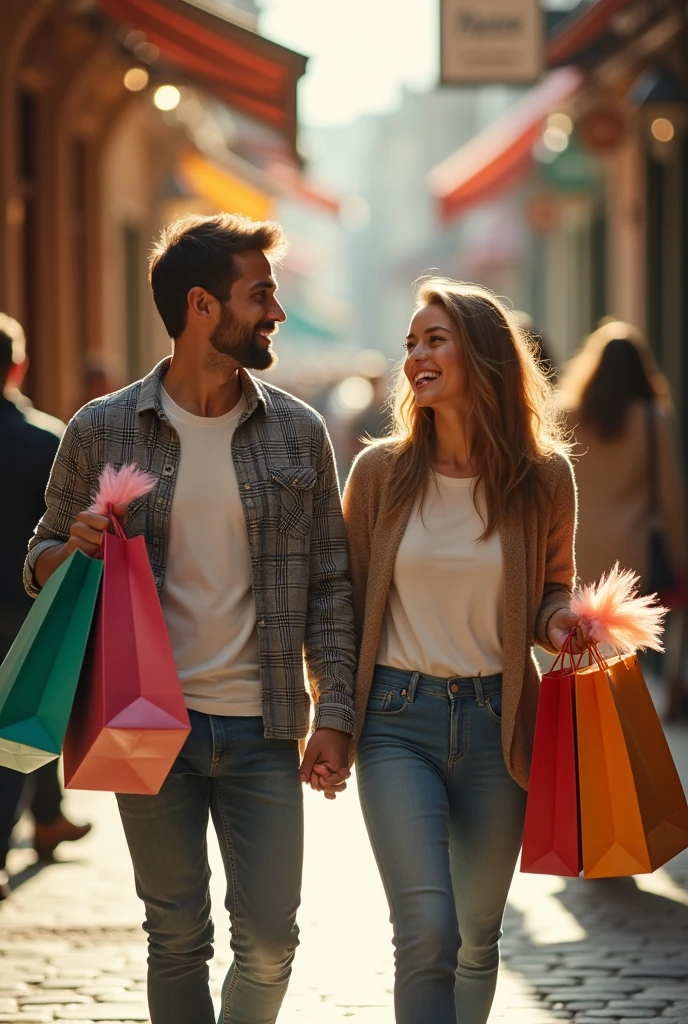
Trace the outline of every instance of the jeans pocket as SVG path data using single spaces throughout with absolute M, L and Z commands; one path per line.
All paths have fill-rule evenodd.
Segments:
M 372 689 L 369 696 L 367 706 L 367 713 L 379 715 L 397 715 L 404 711 L 407 705 L 407 690 L 403 688 L 378 686 Z
M 502 714 L 502 692 L 494 693 L 487 697 L 487 708 L 494 719 L 501 722 Z

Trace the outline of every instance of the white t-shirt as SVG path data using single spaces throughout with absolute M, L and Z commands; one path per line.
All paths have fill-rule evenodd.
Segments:
M 161 405 L 180 439 L 180 460 L 171 509 L 167 563 L 161 600 L 187 707 L 204 713 L 231 716 L 257 716 L 262 714 L 258 642 L 247 529 L 231 452 L 232 437 L 246 405 L 244 395 L 230 412 L 217 418 L 198 417 L 179 407 L 163 389 Z
M 413 510 L 398 551 L 376 659 L 378 664 L 440 677 L 490 675 L 502 671 L 503 560 L 499 535 L 496 531 L 488 540 L 477 542 L 485 526 L 475 507 L 471 493 L 473 479 L 454 479 L 437 474 L 437 486 L 431 481 L 421 515 L 418 503 Z

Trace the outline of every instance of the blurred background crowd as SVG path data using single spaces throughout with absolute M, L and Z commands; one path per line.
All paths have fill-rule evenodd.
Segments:
M 686 714 L 684 601 L 685 525 L 684 483 L 688 437 L 688 4 L 683 0 L 509 0 L 499 25 L 462 0 L 350 0 L 346 5 L 310 0 L 3 0 L 0 26 L 0 310 L 13 319 L 3 320 L 5 401 L 66 421 L 82 403 L 136 380 L 170 350 L 145 284 L 148 247 L 164 223 L 184 213 L 225 210 L 281 221 L 292 245 L 278 278 L 288 319 L 275 342 L 280 361 L 269 379 L 315 406 L 328 420 L 342 483 L 364 436 L 377 437 L 389 427 L 388 399 L 413 303 L 412 282 L 427 271 L 481 283 L 506 297 L 548 364 L 578 444 L 576 469 L 580 493 L 579 573 L 587 583 L 618 559 L 660 590 L 673 609 L 669 658 L 665 662 L 668 715 Z M 19 597 L 3 582 L 0 598 L 6 623 Z M 17 485 L 2 462 L 7 493 Z

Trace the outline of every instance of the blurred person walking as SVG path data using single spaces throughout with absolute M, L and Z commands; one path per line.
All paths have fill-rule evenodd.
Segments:
M 45 509 L 44 492 L 64 427 L 61 421 L 37 410 L 20 390 L 28 367 L 24 334 L 20 323 L 0 312 L 0 476 L 6 497 L 0 515 L 0 662 L 5 658 L 32 603 L 22 585 L 22 571 L 29 535 Z M 0 766 L 0 900 L 10 893 L 5 869 L 11 833 L 23 804 L 28 805 L 35 819 L 34 845 L 40 859 L 49 859 L 59 842 L 79 840 L 89 832 L 91 824 L 77 825 L 63 815 L 61 809 L 62 792 L 58 778 L 58 763 L 57 759 L 28 775 Z
M 575 486 L 550 387 L 516 321 L 488 290 L 438 277 L 421 284 L 406 343 L 407 355 L 397 382 L 396 429 L 392 437 L 370 445 L 354 462 L 344 496 L 360 657 L 356 683 L 357 773 L 364 816 L 390 907 L 395 949 L 395 1011 L 398 1024 L 486 1024 L 497 982 L 502 917 L 521 842 L 539 683 L 532 643 L 555 653 L 573 629 L 575 650 L 583 649 L 582 629 L 568 608 L 574 577 Z
M 670 594 L 686 576 L 686 488 L 668 383 L 657 367 L 650 348 L 638 330 L 628 323 L 608 319 L 588 337 L 566 368 L 560 384 L 560 400 L 577 443 L 576 475 L 579 493 L 579 519 L 576 547 L 577 571 L 582 584 L 596 580 L 616 562 L 640 575 L 645 592 L 664 591 L 671 602 Z M 686 639 L 683 612 L 674 625 L 670 655 L 667 667 L 670 680 L 670 714 L 680 711 Z
M 134 461 L 157 478 L 157 487 L 129 509 L 114 507 L 129 537 L 144 535 L 193 729 L 158 795 L 118 795 L 118 804 L 134 868 L 137 891 L 145 905 L 148 940 L 148 998 L 152 1024 L 213 1024 L 216 1018 L 208 983 L 213 944 L 206 832 L 211 816 L 224 861 L 234 957 L 222 990 L 221 1024 L 272 1024 L 276 1019 L 287 988 L 298 939 L 296 916 L 300 898 L 303 845 L 302 782 L 320 787 L 316 767 L 328 776 L 328 797 L 345 786 L 351 733 L 354 729 L 353 682 L 355 643 L 345 530 L 331 446 L 322 418 L 305 404 L 247 371 L 268 369 L 275 361 L 271 338 L 286 316 L 277 298 L 273 267 L 286 243 L 279 225 L 223 214 L 211 217 L 189 216 L 166 227 L 150 258 L 150 280 L 155 304 L 172 341 L 173 353 L 142 380 L 84 407 L 67 426 L 47 488 L 47 511 L 35 531 L 25 569 L 25 583 L 33 596 L 75 548 L 96 557 L 109 520 L 87 510 L 103 466 Z M 311 703 L 304 684 L 304 658 L 314 701 L 314 728 L 299 766 L 299 742 L 308 734 Z

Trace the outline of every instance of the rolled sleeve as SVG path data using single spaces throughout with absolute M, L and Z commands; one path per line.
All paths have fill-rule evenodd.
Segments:
M 29 543 L 29 548 L 24 567 L 24 586 L 30 596 L 36 597 L 41 590 L 35 576 L 35 566 L 40 556 L 49 548 L 66 542 L 69 538 L 71 526 L 78 514 L 90 505 L 88 462 L 80 436 L 78 421 L 75 416 L 68 425 L 62 438 L 51 472 L 45 495 L 46 511 L 40 520 Z
M 574 542 L 577 519 L 577 496 L 572 466 L 566 458 L 562 463 L 562 471 L 552 499 L 552 509 L 546 549 L 545 579 L 542 601 L 536 617 L 534 633 L 535 642 L 550 653 L 557 653 L 547 637 L 547 629 L 550 619 L 558 610 L 569 607 L 575 576 Z

